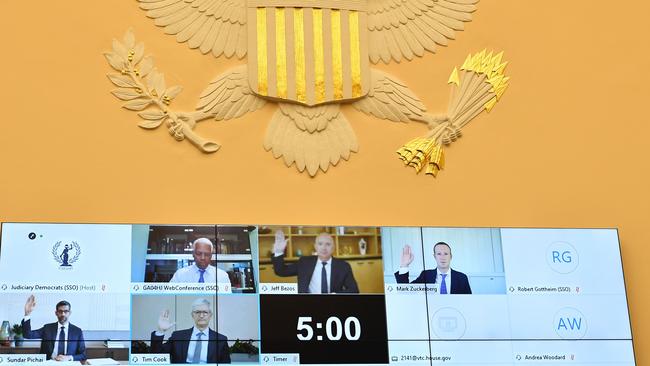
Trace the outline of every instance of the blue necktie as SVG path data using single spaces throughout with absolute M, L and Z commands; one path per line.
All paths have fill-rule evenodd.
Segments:
M 442 280 L 441 278 L 440 294 L 448 294 L 448 292 L 446 284 L 445 279 L 447 275 L 448 274 L 441 274 Z
M 204 277 L 205 270 L 203 269 L 199 269 L 200 274 L 199 281 L 197 282 L 202 283 L 204 283 L 205 282 Z
M 62 326 L 61 326 L 59 335 L 58 340 L 58 347 L 57 354 L 60 355 L 64 355 L 65 353 L 65 334 L 64 329 L 66 329 Z
M 325 267 L 326 267 L 327 263 L 328 262 L 322 262 L 323 268 L 322 266 L 321 277 L 321 292 L 322 294 L 326 294 L 329 292 L 328 290 L 327 275 Z
M 197 364 L 200 363 L 201 359 L 201 355 L 202 345 L 201 338 L 204 334 L 203 332 L 199 332 L 198 334 L 197 332 L 197 339 L 193 357 L 192 362 Z

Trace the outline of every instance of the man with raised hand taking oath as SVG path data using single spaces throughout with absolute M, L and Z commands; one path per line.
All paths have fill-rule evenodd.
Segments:
M 330 234 L 322 233 L 316 237 L 314 246 L 317 256 L 301 256 L 297 262 L 288 264 L 284 262 L 284 254 L 288 241 L 281 230 L 275 232 L 274 254 L 272 260 L 274 271 L 277 275 L 283 277 L 298 276 L 298 293 L 326 294 L 331 293 L 360 293 L 350 265 L 345 261 L 333 257 L 334 239 Z
M 172 332 L 167 342 L 163 343 L 165 333 L 175 325 L 170 319 L 170 310 L 163 310 L 158 321 L 158 330 L 151 333 L 151 347 L 152 353 L 170 353 L 171 363 L 191 363 L 195 364 L 216 363 L 231 363 L 227 337 L 209 328 L 212 317 L 212 310 L 211 303 L 206 299 L 200 298 L 193 301 L 191 315 L 195 325 L 191 328 Z
M 467 275 L 463 273 L 450 268 L 450 264 L 452 257 L 451 247 L 446 242 L 439 242 L 434 245 L 433 252 L 437 264 L 436 269 L 422 271 L 418 277 L 410 283 L 417 283 L 438 284 L 439 294 L 472 294 Z M 408 267 L 414 258 L 411 247 L 406 244 L 403 249 L 400 264 L 400 269 L 395 273 L 396 283 L 409 283 L 409 271 Z
M 71 306 L 69 302 L 63 300 L 57 303 L 55 309 L 54 313 L 58 320 L 56 323 L 49 323 L 38 329 L 32 331 L 30 315 L 36 306 L 36 301 L 34 295 L 30 295 L 28 298 L 24 308 L 24 317 L 21 323 L 24 338 L 29 339 L 41 339 L 40 349 L 39 353 L 44 354 L 48 360 L 63 361 L 80 361 L 86 359 L 86 348 L 82 330 L 69 322 L 69 317 L 71 313 Z

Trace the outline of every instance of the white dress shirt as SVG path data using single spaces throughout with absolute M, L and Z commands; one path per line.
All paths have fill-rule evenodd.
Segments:
M 321 283 L 323 263 L 321 260 L 317 259 L 316 264 L 313 271 L 309 285 L 309 293 L 316 294 L 321 294 Z M 324 263 L 328 263 L 325 266 L 326 273 L 328 293 L 331 292 L 331 269 L 332 259 L 330 256 L 330 259 Z
M 200 364 L 207 364 L 208 345 L 209 335 L 209 327 L 202 331 L 197 328 L 195 325 L 192 329 L 192 335 L 189 344 L 187 357 L 186 362 L 189 363 L 193 363 L 195 349 L 198 343 L 198 333 L 202 332 L 201 341 Z
M 222 291 L 227 292 L 231 292 L 231 284 L 227 273 L 223 270 L 210 265 L 208 265 L 203 275 L 204 281 L 206 283 L 212 283 L 216 282 L 221 285 L 228 285 L 223 287 Z M 170 281 L 170 283 L 198 283 L 200 276 L 200 270 L 195 263 L 190 266 L 178 269 Z

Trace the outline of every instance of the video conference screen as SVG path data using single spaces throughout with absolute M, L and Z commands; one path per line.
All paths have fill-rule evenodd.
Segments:
M 635 365 L 629 317 L 617 231 L 613 229 L 560 229 L 219 225 L 168 225 L 3 223 L 1 229 L 0 256 L 0 365 L 14 364 L 164 365 L 169 364 L 312 365 L 518 365 Z

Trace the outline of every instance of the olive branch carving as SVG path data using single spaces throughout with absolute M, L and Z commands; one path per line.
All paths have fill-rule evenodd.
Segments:
M 62 262 L 58 255 L 58 249 L 62 242 L 60 241 L 59 241 L 53 246 L 52 253 L 53 257 L 58 263 L 62 263 Z
M 170 107 L 171 102 L 182 90 L 181 86 L 166 87 L 164 75 L 155 68 L 152 56 L 144 54 L 144 43 L 136 43 L 133 33 L 129 29 L 121 41 L 114 39 L 112 43 L 112 52 L 103 53 L 112 68 L 119 72 L 106 74 L 110 81 L 119 88 L 110 91 L 114 96 L 126 102 L 121 107 L 134 111 L 142 111 L 137 114 L 143 119 L 137 126 L 146 129 L 156 129 L 165 121 L 171 135 L 179 142 L 186 138 L 206 152 L 216 152 L 221 146 L 215 142 L 206 140 L 198 135 L 193 130 L 197 120 L 206 118 L 201 112 L 187 113 L 174 111 Z
M 73 241 L 72 243 L 75 249 L 76 249 L 76 253 L 75 255 L 70 262 L 71 263 L 73 263 L 77 261 L 81 253 L 81 248 L 79 244 L 77 242 Z

